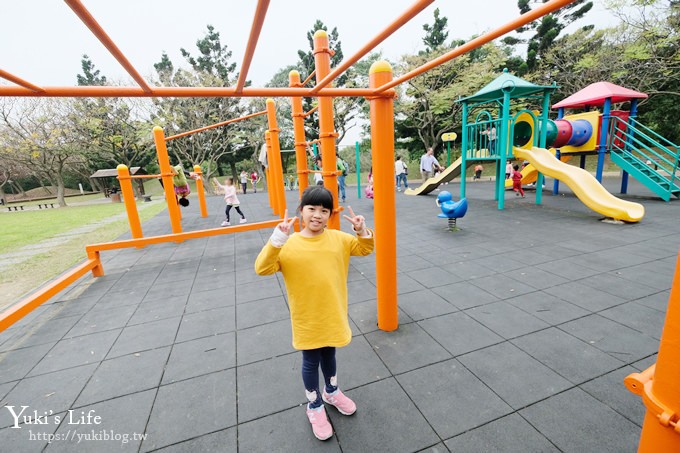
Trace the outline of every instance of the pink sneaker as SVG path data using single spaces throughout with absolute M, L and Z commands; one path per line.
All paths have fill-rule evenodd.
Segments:
M 320 440 L 326 440 L 333 436 L 333 429 L 327 417 L 325 409 L 323 405 L 314 409 L 307 408 L 306 413 L 309 420 L 312 426 L 314 436 Z
M 356 410 L 356 404 L 348 397 L 343 394 L 339 389 L 334 392 L 330 394 L 326 393 L 325 387 L 322 393 L 322 400 L 327 403 L 335 407 L 341 414 L 346 415 L 352 415 Z

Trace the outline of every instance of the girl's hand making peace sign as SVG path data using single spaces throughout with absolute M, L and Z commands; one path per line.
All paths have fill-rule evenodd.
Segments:
M 287 208 L 284 212 L 284 217 L 282 221 L 278 226 L 277 224 L 277 228 L 286 234 L 289 235 L 292 228 L 294 224 L 297 219 L 297 217 L 293 217 L 292 219 L 288 220 L 288 213 Z
M 287 240 L 293 228 L 294 223 L 297 221 L 297 217 L 293 217 L 292 219 L 288 220 L 288 212 L 286 209 L 281 223 L 276 226 L 270 238 L 270 240 L 273 246 L 278 248 L 283 247 Z
M 353 229 L 359 236 L 365 236 L 366 232 L 365 218 L 361 215 L 356 215 L 350 206 L 346 206 L 351 216 L 344 215 L 342 216 L 346 219 L 351 223 L 352 223 Z

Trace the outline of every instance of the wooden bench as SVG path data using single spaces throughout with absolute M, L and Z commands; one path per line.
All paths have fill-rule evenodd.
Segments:
M 49 206 L 49 207 L 54 208 L 54 203 L 38 203 L 39 209 L 48 209 L 48 204 Z
M 20 210 L 18 209 L 19 207 L 22 212 L 24 209 L 24 205 L 17 205 L 13 206 L 9 206 L 7 207 L 8 211 L 12 211 L 12 210 L 16 211 Z

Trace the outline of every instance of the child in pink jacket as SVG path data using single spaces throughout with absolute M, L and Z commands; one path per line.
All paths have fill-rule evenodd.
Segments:
M 224 198 L 227 205 L 225 210 L 226 220 L 221 223 L 221 226 L 230 226 L 230 211 L 233 207 L 241 217 L 239 223 L 243 224 L 247 222 L 245 216 L 240 208 L 240 203 L 236 195 L 236 187 L 234 186 L 232 177 L 227 177 L 225 181 L 225 185 L 219 184 L 216 178 L 214 180 L 217 186 L 221 187 L 224 192 Z

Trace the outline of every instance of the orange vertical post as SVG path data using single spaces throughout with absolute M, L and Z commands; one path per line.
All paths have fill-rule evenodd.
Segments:
M 638 449 L 639 453 L 655 453 L 676 452 L 680 451 L 680 290 L 680 253 L 676 263 L 674 279 L 669 301 L 656 364 L 641 373 L 634 373 L 625 379 L 626 386 L 634 393 L 641 395 L 646 408 L 646 414 L 644 420 Z
M 279 138 L 279 130 L 276 117 L 276 107 L 273 99 L 266 99 L 266 106 L 270 137 L 271 148 L 270 177 L 271 175 L 270 186 L 277 187 L 274 193 L 276 209 L 274 213 L 282 217 L 286 208 L 285 193 Z
M 196 181 L 196 187 L 198 194 L 198 198 L 201 215 L 203 217 L 207 217 L 208 215 L 204 189 L 203 176 L 200 165 L 194 165 L 194 172 L 197 176 Z
M 271 139 L 269 131 L 265 131 L 265 142 L 266 148 L 267 164 L 265 167 L 265 175 L 267 183 L 269 203 L 271 209 L 276 215 L 275 208 L 275 197 L 274 193 L 276 189 L 272 187 L 271 166 Z
M 142 238 L 143 235 L 135 198 L 130 175 L 128 167 L 122 163 L 117 166 L 118 177 L 130 227 L 132 238 Z
M 334 204 L 333 214 L 328 223 L 328 227 L 334 229 L 340 229 L 340 218 L 338 206 L 338 193 L 336 153 L 335 139 L 339 135 L 335 132 L 333 110 L 333 97 L 320 97 L 319 102 L 319 139 L 321 147 L 322 167 L 324 179 L 324 185 L 333 195 Z M 314 34 L 314 51 L 316 74 L 317 83 L 330 73 L 330 58 L 332 52 L 329 47 L 328 34 L 323 30 L 317 30 Z
M 294 135 L 297 173 L 300 197 L 308 185 L 308 175 L 306 143 L 304 124 L 304 116 L 302 101 L 302 97 L 291 97 L 291 105 Z M 299 72 L 293 69 L 289 74 L 289 87 L 300 87 L 302 86 Z
M 171 224 L 172 233 L 182 233 L 181 220 L 181 215 L 174 190 L 173 180 L 171 174 L 171 170 L 164 133 L 161 127 L 155 126 L 153 130 L 154 139 L 156 147 L 158 160 L 163 183 L 164 190 Z
M 92 273 L 93 277 L 100 277 L 105 275 L 105 273 L 101 261 L 100 252 L 96 251 L 87 251 L 88 260 L 93 260 L 96 264 L 92 269 Z
M 398 329 L 396 243 L 396 202 L 394 186 L 394 107 L 393 94 L 384 93 L 388 95 L 370 98 L 371 143 L 372 147 L 373 181 L 375 202 L 374 207 L 375 231 L 377 302 L 378 327 L 386 332 Z M 376 88 L 392 81 L 392 67 L 385 61 L 378 61 L 371 66 L 369 73 L 369 83 L 371 88 Z

